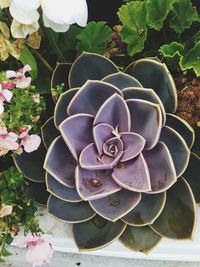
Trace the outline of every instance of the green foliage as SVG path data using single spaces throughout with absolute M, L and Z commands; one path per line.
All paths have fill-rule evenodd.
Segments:
M 36 206 L 32 200 L 28 198 L 26 194 L 27 182 L 24 177 L 15 167 L 12 167 L 6 171 L 4 171 L 0 178 L 0 209 L 4 205 L 11 205 L 13 208 L 12 214 L 4 217 L 0 219 L 0 258 L 11 255 L 6 248 L 7 245 L 11 244 L 13 237 L 18 233 L 20 225 L 24 225 L 24 229 L 25 233 L 31 232 L 36 234 L 41 232 L 41 230 L 38 223 L 35 219 L 35 213 L 37 209 Z
M 82 32 L 82 29 L 74 25 L 71 25 L 69 29 L 66 33 L 60 34 L 59 45 L 63 53 L 66 53 L 67 51 L 74 50 L 78 42 L 77 36 Z
M 159 31 L 163 26 L 163 23 L 169 13 L 172 9 L 172 4 L 177 0 L 146 0 L 147 18 L 147 22 L 149 27 Z
M 144 2 L 134 1 L 136 2 L 131 2 L 121 7 L 118 13 L 120 19 L 123 25 L 123 28 L 121 32 L 121 36 L 122 40 L 128 44 L 128 52 L 130 56 L 132 56 L 137 53 L 142 51 L 144 47 L 144 43 L 147 37 L 146 15 L 146 6 Z
M 179 65 L 180 69 L 183 71 L 191 69 L 195 72 L 196 76 L 200 76 L 200 41 L 195 44 L 195 46 L 188 51 L 187 50 L 184 46 L 183 44 L 175 42 L 161 46 L 160 50 L 159 50 L 162 55 L 167 59 L 168 63 L 172 65 L 173 64 Z
M 80 54 L 84 51 L 96 53 L 103 54 L 106 49 L 108 41 L 111 39 L 112 35 L 112 30 L 107 26 L 105 22 L 101 21 L 99 22 L 91 22 L 77 35 L 77 39 L 79 40 L 76 47 L 77 53 Z
M 45 104 L 44 99 L 41 95 L 40 98 L 40 103 L 36 103 L 34 100 L 34 95 L 37 93 L 34 86 L 30 86 L 29 88 L 25 89 L 12 89 L 12 91 L 14 95 L 10 104 L 6 103 L 5 107 L 5 111 L 3 114 L 3 121 L 8 129 L 19 131 L 20 128 L 25 126 L 26 125 L 30 125 L 32 126 L 32 130 L 37 131 L 39 131 L 39 125 L 37 125 L 35 119 L 39 116 L 41 115 L 45 108 Z
M 172 29 L 174 29 L 175 32 L 179 34 L 183 32 L 185 29 L 189 29 L 193 22 L 199 20 L 199 17 L 196 8 L 192 6 L 192 4 L 190 0 L 176 0 L 173 6 L 173 13 L 174 13 L 173 17 L 170 22 L 170 25 Z
M 30 72 L 31 75 L 33 80 L 37 78 L 38 73 L 37 68 L 37 64 L 35 59 L 29 49 L 25 46 L 24 46 L 23 50 L 21 52 L 20 56 L 20 60 L 24 66 L 25 65 L 28 64 L 33 69 Z
M 180 69 L 183 71 L 192 69 L 198 77 L 200 76 L 199 61 L 200 20 L 200 16 L 197 11 L 196 7 L 192 5 L 192 0 L 139 0 L 137 1 L 126 1 L 127 3 L 121 6 L 118 15 L 123 27 L 121 33 L 121 38 L 127 45 L 128 55 L 133 56 L 138 53 L 142 53 L 137 57 L 143 57 L 147 55 L 158 56 L 161 54 L 163 58 L 173 68 Z
M 172 43 L 164 45 L 160 47 L 160 51 L 163 55 L 165 57 L 170 57 L 172 58 L 177 55 L 180 56 L 181 56 L 184 50 L 184 48 L 182 44 L 176 42 L 172 42 Z
M 181 57 L 180 62 L 180 66 L 183 71 L 185 70 L 192 69 L 193 69 L 196 75 L 196 76 L 200 76 L 200 40 L 190 51 Z

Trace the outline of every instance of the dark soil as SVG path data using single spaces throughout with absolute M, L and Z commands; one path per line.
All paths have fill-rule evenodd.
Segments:
M 176 114 L 187 121 L 190 125 L 196 125 L 199 121 L 200 123 L 200 78 L 197 78 L 193 76 L 188 75 L 184 76 L 185 75 L 180 75 L 175 78 L 175 82 L 177 87 L 178 95 L 178 106 Z

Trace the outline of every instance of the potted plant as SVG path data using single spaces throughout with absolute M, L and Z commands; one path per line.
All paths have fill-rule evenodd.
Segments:
M 193 235 L 196 224 L 196 205 L 200 200 L 199 167 L 200 157 L 199 132 L 200 110 L 200 71 L 199 67 L 200 37 L 199 27 L 200 19 L 198 4 L 191 0 L 177 1 L 115 1 L 115 6 L 105 3 L 106 12 L 97 1 L 75 1 L 67 6 L 61 1 L 57 4 L 43 1 L 39 4 L 35 2 L 31 5 L 14 1 L 0 1 L 1 11 L 1 36 L 4 46 L 0 49 L 2 70 L 0 80 L 1 84 L 0 97 L 1 111 L 0 152 L 2 157 L 0 190 L 1 194 L 1 257 L 9 254 L 6 248 L 17 234 L 21 224 L 25 226 L 25 237 L 19 237 L 15 244 L 28 247 L 29 262 L 31 262 L 30 250 L 46 249 L 46 254 L 35 259 L 35 264 L 49 263 L 53 253 L 52 248 L 35 218 L 36 204 L 46 205 L 49 214 L 66 224 L 72 224 L 74 241 L 80 251 L 100 249 L 119 239 L 122 244 L 133 251 L 147 252 L 153 249 L 163 237 L 175 239 L 190 239 Z M 87 4 L 89 12 L 89 21 L 87 24 Z M 58 15 L 51 14 L 54 9 L 58 11 Z M 12 198 L 7 196 L 12 191 Z M 68 7 L 68 14 L 64 8 Z M 20 212 L 19 205 L 24 212 Z

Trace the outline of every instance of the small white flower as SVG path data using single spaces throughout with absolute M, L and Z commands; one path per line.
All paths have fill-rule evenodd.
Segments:
M 13 0 L 0 0 L 0 8 L 3 9 L 1 8 L 5 8 L 9 7 L 12 1 Z
M 33 94 L 32 97 L 35 103 L 39 104 L 40 102 L 40 94 L 36 93 L 37 94 Z
M 82 27 L 86 26 L 87 22 L 88 15 L 87 4 L 85 0 L 58 0 L 54 1 L 50 0 L 41 0 L 41 4 L 43 11 L 43 16 L 44 24 L 46 27 L 50 27 L 55 31 L 59 32 L 63 32 L 67 31 L 70 25 L 76 23 Z
M 8 1 L 4 0 L 0 0 L 0 7 L 9 7 L 10 12 L 14 20 L 11 27 L 11 31 L 13 36 L 17 38 L 25 38 L 29 34 L 34 32 L 38 30 L 39 26 L 38 22 L 40 14 L 39 15 L 38 8 L 40 7 L 42 8 L 44 25 L 51 28 L 57 32 L 65 32 L 69 29 L 70 25 L 76 23 L 82 27 L 86 26 L 88 17 L 88 10 L 86 0 L 12 0 Z
M 23 24 L 32 24 L 38 21 L 39 19 L 39 12 L 36 10 L 38 9 L 40 5 L 40 1 L 38 0 L 12 0 L 11 4 L 9 9 L 12 16 L 15 19 L 19 22 Z

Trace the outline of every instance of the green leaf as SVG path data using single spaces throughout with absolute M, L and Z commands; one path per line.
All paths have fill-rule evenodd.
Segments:
M 47 36 L 50 44 L 50 46 L 52 50 L 57 56 L 59 61 L 61 62 L 65 62 L 65 58 L 63 54 L 58 45 L 59 37 L 59 33 L 55 32 L 52 29 L 45 27 L 43 29 Z
M 34 57 L 30 51 L 25 45 L 23 49 L 24 50 L 22 50 L 20 55 L 20 59 L 19 59 L 22 63 L 24 65 L 28 64 L 33 69 L 30 72 L 31 75 L 33 80 L 36 79 L 36 78 L 38 74 L 37 65 L 36 61 Z
M 172 43 L 161 46 L 159 50 L 164 57 L 168 57 L 172 58 L 177 55 L 180 56 L 182 55 L 184 48 L 185 47 L 181 44 L 176 42 L 172 42 Z
M 159 31 L 163 26 L 163 23 L 166 18 L 168 14 L 172 9 L 172 6 L 175 1 L 176 0 L 146 0 L 147 16 L 147 22 L 149 27 Z
M 146 6 L 145 2 L 144 2 L 134 1 L 136 2 L 132 2 L 125 4 L 127 5 L 122 5 L 118 13 L 119 18 L 123 25 L 123 28 L 120 34 L 123 41 L 127 43 L 128 45 L 128 52 L 130 56 L 132 56 L 137 53 L 142 51 L 144 47 L 144 44 L 146 40 L 147 36 L 146 14 Z
M 1 255 L 4 257 L 10 256 L 13 254 L 11 253 L 4 247 L 3 247 L 1 251 Z
M 38 74 L 37 78 L 33 83 L 34 86 L 36 86 L 36 89 L 38 93 L 43 94 L 49 93 L 51 92 L 51 88 L 50 77 L 51 76 L 49 72 L 39 60 L 38 62 Z
M 193 8 L 191 0 L 176 0 L 176 1 L 173 6 L 173 10 L 174 14 L 173 18 L 171 20 L 170 24 L 171 28 L 173 28 L 175 32 L 180 34 L 181 33 L 186 29 L 189 29 L 193 22 L 195 21 L 199 21 L 200 17 L 199 17 L 195 6 Z
M 148 226 L 140 227 L 136 227 L 128 225 L 127 227 L 119 239 L 122 244 L 126 247 L 134 251 L 138 251 L 140 252 L 147 253 L 157 245 L 161 239 L 161 237 Z
M 101 54 L 103 54 L 107 46 L 108 41 L 112 36 L 112 32 L 111 28 L 106 25 L 106 22 L 101 21 L 99 22 L 92 22 L 88 23 L 88 24 L 77 37 L 79 41 L 76 47 L 78 55 L 79 53 L 80 55 L 83 51 L 96 53 Z
M 74 25 L 71 25 L 68 31 L 64 33 L 60 33 L 60 42 L 59 44 L 62 51 L 65 52 L 69 50 L 74 50 L 76 46 L 78 41 L 77 36 L 77 35 L 81 33 L 82 29 Z
M 190 69 L 193 69 L 196 75 L 199 76 L 200 76 L 200 40 L 194 47 L 183 56 L 181 57 L 180 62 L 180 66 L 183 71 Z

